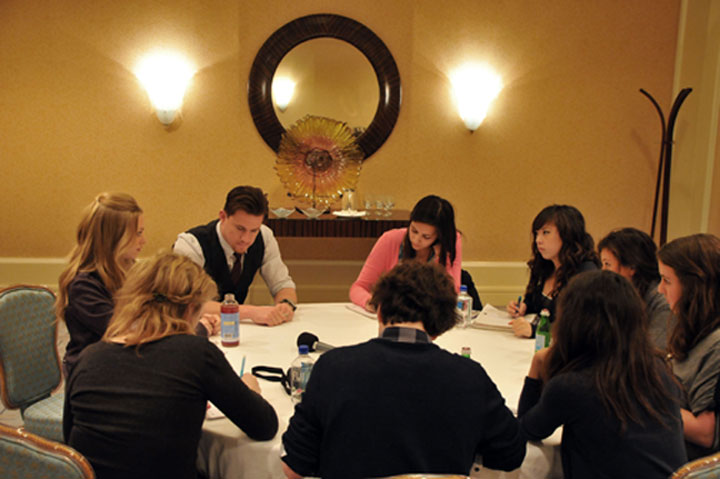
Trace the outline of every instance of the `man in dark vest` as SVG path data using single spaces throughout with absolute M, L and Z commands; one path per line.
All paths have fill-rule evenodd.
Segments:
M 262 224 L 268 213 L 268 202 L 261 189 L 250 186 L 237 186 L 228 193 L 224 207 L 219 213 L 219 218 L 205 225 L 198 226 L 178 235 L 173 248 L 174 252 L 187 256 L 204 268 L 217 284 L 221 299 L 227 293 L 233 293 L 240 306 L 240 318 L 249 318 L 258 324 L 275 325 L 292 320 L 297 300 L 295 285 L 281 257 L 278 244 L 271 229 Z M 243 305 L 250 286 L 258 270 L 266 283 L 274 300 L 274 306 L 259 306 Z M 206 306 L 204 313 L 220 314 L 220 303 L 214 302 Z

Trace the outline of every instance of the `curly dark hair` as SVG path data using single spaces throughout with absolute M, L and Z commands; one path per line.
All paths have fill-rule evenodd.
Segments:
M 436 243 L 440 245 L 440 251 L 438 259 L 439 264 L 446 266 L 448 257 L 451 265 L 455 260 L 456 254 L 457 229 L 455 225 L 454 210 L 450 202 L 436 195 L 429 195 L 419 200 L 414 207 L 410 215 L 410 222 L 418 222 L 428 224 L 435 227 L 437 232 L 437 238 Z M 403 243 L 403 251 L 404 259 L 413 258 L 417 255 L 410 242 L 408 233 L 406 234 Z
M 664 376 L 673 380 L 669 368 L 649 339 L 644 304 L 635 287 L 625 278 L 611 271 L 591 271 L 573 277 L 558 297 L 557 316 L 552 328 L 553 341 L 546 364 L 548 378 L 571 371 L 589 371 L 595 390 L 609 414 L 618 418 L 621 424 L 621 430 L 625 430 L 629 422 L 643 424 L 644 412 L 654 421 L 667 425 L 672 419 L 669 398 L 674 397 L 669 388 L 670 384 Z
M 265 219 L 268 215 L 268 201 L 263 191 L 259 188 L 251 186 L 237 186 L 230 191 L 227 195 L 224 210 L 228 216 L 233 215 L 236 211 L 241 210 L 250 215 L 257 216 L 262 215 Z
M 577 272 L 583 262 L 593 262 L 596 266 L 600 266 L 599 258 L 594 249 L 594 242 L 591 236 L 585 229 L 585 221 L 579 210 L 572 206 L 566 205 L 552 205 L 543 209 L 533 220 L 531 233 L 533 237 L 532 248 L 533 258 L 527 263 L 531 272 L 526 291 L 526 298 L 538 291 L 542 291 L 545 281 L 555 273 L 555 288 L 551 293 L 551 297 L 556 297 L 560 291 Z M 562 245 L 559 255 L 560 266 L 556 273 L 554 263 L 550 260 L 544 259 L 538 250 L 535 240 L 536 233 L 549 223 L 555 225 L 562 241 Z
M 633 269 L 632 282 L 643 299 L 651 286 L 660 280 L 656 253 L 657 247 L 649 235 L 637 229 L 629 227 L 614 231 L 609 234 L 598 243 L 598 253 L 605 249 L 612 253 L 622 265 Z
M 679 360 L 685 359 L 689 351 L 712 332 L 720 326 L 720 238 L 710 234 L 697 234 L 676 239 L 664 245 L 658 252 L 659 261 L 673 269 L 682 287 L 681 295 L 673 310 L 678 320 L 669 340 L 668 351 Z
M 444 268 L 435 263 L 420 263 L 413 261 L 400 263 L 391 270 L 380 277 L 374 287 L 370 304 L 377 308 L 383 324 L 388 325 L 415 322 L 422 322 L 426 332 L 432 337 L 436 337 L 454 327 L 458 321 L 456 310 L 457 295 L 453 280 Z

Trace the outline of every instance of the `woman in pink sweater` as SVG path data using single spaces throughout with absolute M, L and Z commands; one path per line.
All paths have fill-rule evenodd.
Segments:
M 374 312 L 373 308 L 367 304 L 371 296 L 372 287 L 381 275 L 391 269 L 400 261 L 416 260 L 422 262 L 435 261 L 445 265 L 448 272 L 453 278 L 456 288 L 459 292 L 461 274 L 462 242 L 461 236 L 455 227 L 453 206 L 446 200 L 434 195 L 430 195 L 421 199 L 411 211 L 409 228 L 400 228 L 387 231 L 378 239 L 370 253 L 357 279 L 350 288 L 350 298 L 353 303 L 366 309 Z

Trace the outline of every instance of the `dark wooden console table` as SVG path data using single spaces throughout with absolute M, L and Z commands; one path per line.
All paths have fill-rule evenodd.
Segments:
M 272 229 L 276 237 L 295 237 L 376 238 L 386 231 L 395 228 L 406 227 L 409 219 L 409 210 L 395 210 L 390 217 L 379 217 L 373 214 L 367 218 L 341 218 L 331 214 L 325 214 L 316 219 L 309 219 L 301 213 L 295 212 L 285 219 L 279 219 L 270 213 L 271 217 L 266 220 L 266 225 Z

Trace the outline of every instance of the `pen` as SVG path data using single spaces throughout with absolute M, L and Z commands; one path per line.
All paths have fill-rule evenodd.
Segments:
M 243 356 L 242 360 L 240 373 L 240 377 L 242 377 L 244 373 L 245 364 L 246 360 L 246 356 Z
M 518 296 L 517 305 L 516 311 L 519 313 L 520 309 L 520 305 L 522 301 L 522 295 Z

